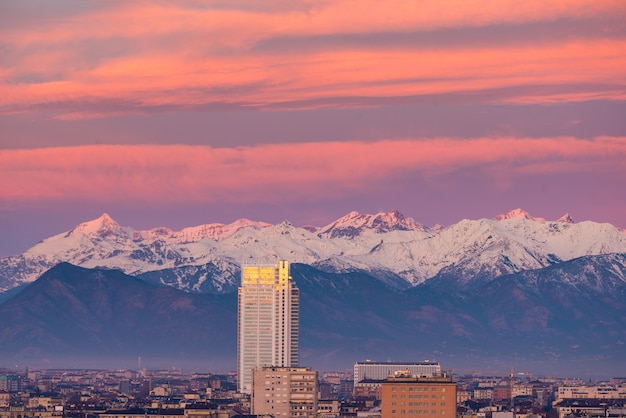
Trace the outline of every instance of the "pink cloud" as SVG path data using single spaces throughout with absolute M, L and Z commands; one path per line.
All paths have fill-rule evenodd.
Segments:
M 456 50 L 453 55 L 447 51 L 343 51 L 294 57 L 286 61 L 284 56 L 193 59 L 180 54 L 122 57 L 101 62 L 97 68 L 70 72 L 67 79 L 28 84 L 7 84 L 0 86 L 0 105 L 7 107 L 69 102 L 82 103 L 81 107 L 97 106 L 100 101 L 122 100 L 132 104 L 137 112 L 143 107 L 168 105 L 183 107 L 218 102 L 247 102 L 259 107 L 289 101 L 307 101 L 337 97 L 365 96 L 382 98 L 398 96 L 448 94 L 529 85 L 589 85 L 592 91 L 584 92 L 543 93 L 535 91 L 533 97 L 520 92 L 504 100 L 510 102 L 546 102 L 595 98 L 624 99 L 623 88 L 598 89 L 597 85 L 609 82 L 614 85 L 626 84 L 626 77 L 622 70 L 626 65 L 626 57 L 618 52 L 626 49 L 626 42 L 617 40 L 531 47 L 523 49 L 474 49 Z M 68 113 L 101 114 L 101 110 L 97 108 L 73 110 Z M 60 116 L 68 120 L 73 116 Z M 58 67 L 59 72 L 68 71 Z
M 539 44 L 444 47 L 395 45 L 383 48 L 361 44 L 358 49 L 341 46 L 314 51 L 282 50 L 278 48 L 262 53 L 253 50 L 257 43 L 275 37 L 283 37 L 297 43 L 298 37 L 355 34 L 407 33 L 445 28 L 459 28 L 583 18 L 604 18 L 626 14 L 624 2 L 554 1 L 527 1 L 505 6 L 498 2 L 469 3 L 465 1 L 446 2 L 445 8 L 439 1 L 384 3 L 367 0 L 356 7 L 351 1 L 330 2 L 284 9 L 270 3 L 267 10 L 237 10 L 186 8 L 183 3 L 123 2 L 101 11 L 46 22 L 37 27 L 5 28 L 0 34 L 12 58 L 0 67 L 0 78 L 8 82 L 0 83 L 0 108 L 11 109 L 33 106 L 59 106 L 58 118 L 69 119 L 107 115 L 100 107 L 102 102 L 115 100 L 132 103 L 135 109 L 122 110 L 133 113 L 154 106 L 188 107 L 212 103 L 244 102 L 260 107 L 286 102 L 301 103 L 293 106 L 312 107 L 312 101 L 323 99 L 323 106 L 339 106 L 332 98 L 365 96 L 382 98 L 416 95 L 435 95 L 530 85 L 577 84 L 589 86 L 590 91 L 525 95 L 520 92 L 500 100 L 523 103 L 586 100 L 590 98 L 624 99 L 623 89 L 596 87 L 606 83 L 616 86 L 626 85 L 625 41 L 619 37 L 604 36 L 591 39 L 547 39 Z
M 429 0 L 415 3 L 398 0 L 381 3 L 374 0 L 353 1 L 344 0 L 318 3 L 301 2 L 288 5 L 270 2 L 260 5 L 255 2 L 242 2 L 239 9 L 234 3 L 231 8 L 212 7 L 210 2 L 203 3 L 204 7 L 196 7 L 190 2 L 162 3 L 148 1 L 122 2 L 110 5 L 98 11 L 68 17 L 62 20 L 52 19 L 43 26 L 41 21 L 36 22 L 41 30 L 33 30 L 27 26 L 20 30 L 13 29 L 4 35 L 12 42 L 23 46 L 42 43 L 52 44 L 86 38 L 93 39 L 151 37 L 161 34 L 171 35 L 180 32 L 191 32 L 218 35 L 218 39 L 206 39 L 204 45 L 213 42 L 224 45 L 242 45 L 275 35 L 314 35 L 340 33 L 355 33 L 423 30 L 496 24 L 513 24 L 569 18 L 609 17 L 626 14 L 626 6 L 621 1 L 557 0 L 548 1 L 542 0 L 520 1 L 504 4 L 500 2 L 484 1 L 469 3 L 462 0 L 449 0 L 444 4 L 436 0 Z
M 434 177 L 466 169 L 480 169 L 488 179 L 492 173 L 501 172 L 526 176 L 585 171 L 618 173 L 620 178 L 626 178 L 626 138 L 601 137 L 590 140 L 571 138 L 487 138 L 465 139 L 443 138 L 424 140 L 408 139 L 371 142 L 342 142 L 266 145 L 238 148 L 214 148 L 202 146 L 140 146 L 112 145 L 0 151 L 0 202 L 57 199 L 81 199 L 93 201 L 113 201 L 136 200 L 155 202 L 178 200 L 185 201 L 268 202 L 279 196 L 286 201 L 315 196 L 325 197 L 352 188 L 366 188 L 372 182 L 382 183 L 393 178 Z M 494 187 L 502 187 L 503 180 L 494 180 Z

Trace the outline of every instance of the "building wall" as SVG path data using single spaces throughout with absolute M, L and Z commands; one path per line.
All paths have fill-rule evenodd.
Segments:
M 606 406 L 567 406 L 565 407 L 557 407 L 558 414 L 559 418 L 564 418 L 570 415 L 583 416 L 592 417 L 590 416 L 602 417 L 606 416 Z
M 621 385 L 619 386 L 562 386 L 558 388 L 557 395 L 557 399 L 626 399 L 626 385 Z
M 242 284 L 238 292 L 239 297 L 238 312 L 238 372 L 240 392 L 250 394 L 252 390 L 252 369 L 270 366 L 283 367 L 297 367 L 299 359 L 299 292 L 290 275 L 289 261 L 281 261 L 275 266 L 242 266 Z
M 482 399 L 487 400 L 494 399 L 494 390 L 491 388 L 484 388 L 480 389 L 475 389 L 473 392 L 473 398 L 476 399 Z
M 63 418 L 63 411 L 46 411 L 34 409 L 26 408 L 0 408 L 0 418 Z
M 338 399 L 328 399 L 326 400 L 318 400 L 318 410 L 317 412 L 318 418 L 334 418 L 339 416 L 341 403 Z
M 183 418 L 185 415 L 184 410 L 179 408 L 174 409 L 174 408 L 169 409 L 165 408 L 159 409 L 158 408 L 152 409 L 147 409 L 135 408 L 137 409 L 121 410 L 110 410 L 103 413 L 99 414 L 99 418 Z
M 381 384 L 381 418 L 456 418 L 456 384 L 448 377 L 434 378 L 390 378 Z
M 374 398 L 380 400 L 381 398 L 380 384 L 376 384 L 366 385 L 361 384 L 354 386 L 354 397 L 359 398 Z
M 255 415 L 267 414 L 280 418 L 300 418 L 315 417 L 317 412 L 317 372 L 305 367 L 265 367 L 253 371 L 253 387 L 251 401 L 251 413 Z
M 17 392 L 21 391 L 21 377 L 14 375 L 0 375 L 0 391 Z

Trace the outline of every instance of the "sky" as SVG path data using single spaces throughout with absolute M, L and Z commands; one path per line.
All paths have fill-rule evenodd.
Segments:
M 208 223 L 229 223 L 241 218 L 274 223 L 287 220 L 298 226 L 323 226 L 350 212 L 374 213 L 395 210 L 426 225 L 450 225 L 462 219 L 489 218 L 519 207 L 538 217 L 557 219 L 568 212 L 576 221 L 608 222 L 626 229 L 626 2 L 594 0 L 473 0 L 358 1 L 248 0 L 208 1 L 25 0 L 0 3 L 0 257 L 21 253 L 40 240 L 107 213 L 121 225 L 142 229 L 164 226 L 176 229 Z

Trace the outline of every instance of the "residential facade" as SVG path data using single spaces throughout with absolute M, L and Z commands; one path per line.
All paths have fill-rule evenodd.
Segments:
M 265 367 L 253 370 L 251 405 L 251 415 L 271 415 L 277 418 L 306 418 L 315 417 L 318 409 L 317 400 L 317 372 L 305 367 Z

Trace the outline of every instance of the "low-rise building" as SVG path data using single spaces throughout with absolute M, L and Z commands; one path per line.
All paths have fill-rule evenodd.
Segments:
M 13 392 L 17 392 L 22 389 L 21 380 L 20 376 L 16 375 L 6 374 L 0 374 L 0 391 Z
M 473 399 L 478 399 L 493 400 L 494 398 L 494 389 L 490 387 L 484 387 L 482 388 L 478 388 L 473 391 Z
M 58 410 L 53 409 L 49 410 L 43 407 L 29 408 L 22 405 L 15 405 L 3 408 L 0 408 L 0 418 L 63 418 L 63 410 L 62 408 Z
M 559 402 L 555 407 L 558 413 L 559 418 L 564 418 L 568 416 L 589 417 L 606 417 L 610 416 L 609 410 L 618 411 L 622 410 L 624 407 L 624 400 L 594 399 L 567 399 Z
M 397 372 L 395 375 L 387 378 L 381 385 L 381 418 L 422 418 L 426 416 L 442 418 L 456 418 L 456 411 L 457 387 L 449 375 L 442 374 L 428 377 L 421 377 Z
M 341 403 L 338 399 L 326 399 L 322 400 L 321 398 L 318 402 L 318 407 L 317 414 L 319 418 L 335 418 L 339 416 Z
M 613 385 L 563 386 L 559 386 L 557 393 L 556 400 L 567 399 L 626 399 L 626 384 L 619 385 L 621 386 Z
M 109 410 L 100 414 L 98 418 L 231 418 L 236 414 L 232 411 L 226 410 L 220 410 L 210 407 L 203 408 L 201 407 L 191 407 L 189 408 L 177 408 L 179 409 L 169 408 L 165 409 L 159 408 L 137 408 L 118 410 Z

